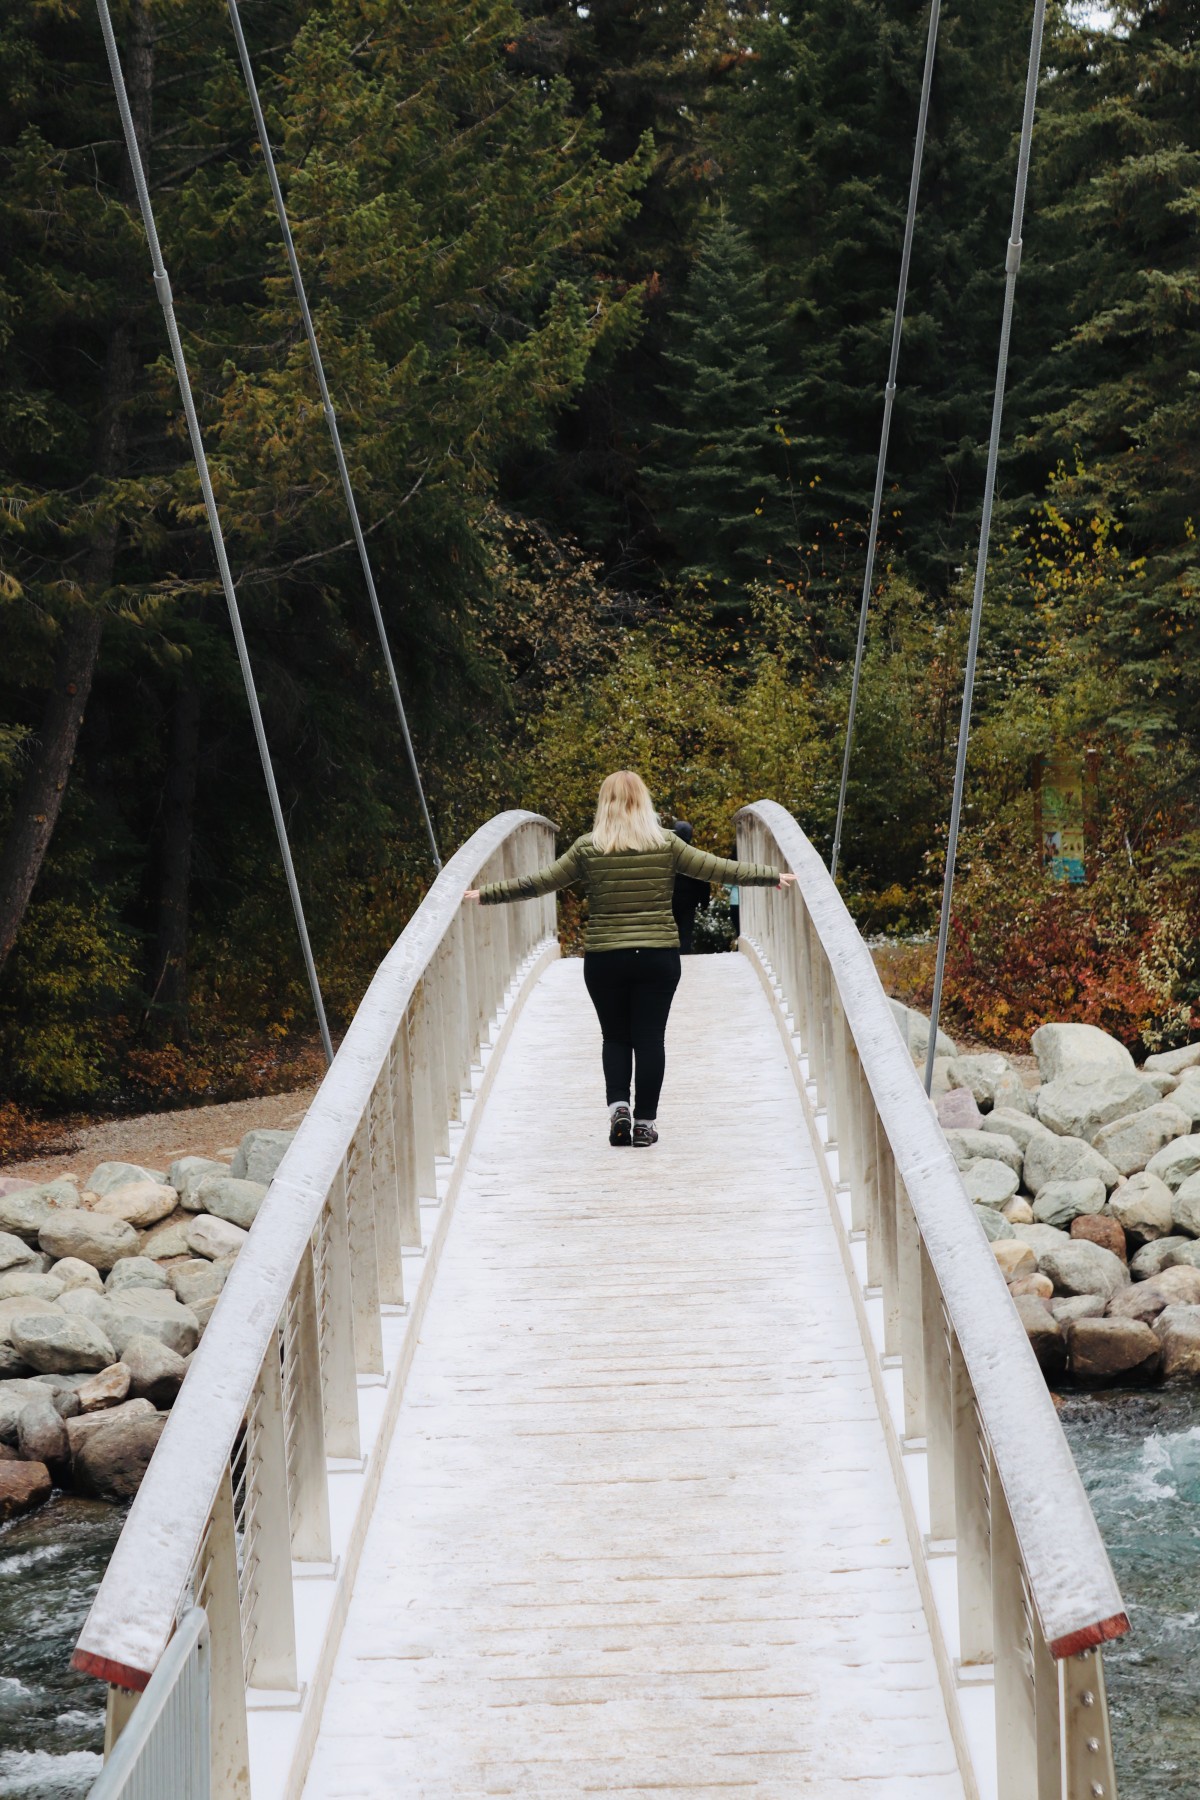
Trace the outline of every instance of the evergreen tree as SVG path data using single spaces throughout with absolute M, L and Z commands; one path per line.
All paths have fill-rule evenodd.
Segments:
M 748 239 L 722 212 L 703 230 L 696 259 L 675 324 L 674 345 L 663 353 L 672 378 L 665 392 L 670 418 L 657 428 L 650 479 L 661 498 L 663 523 L 672 541 L 682 576 L 716 586 L 718 606 L 740 607 L 746 582 L 775 580 L 794 568 L 794 518 L 791 498 L 792 394 L 779 370 L 778 324 L 765 290 L 765 275 Z

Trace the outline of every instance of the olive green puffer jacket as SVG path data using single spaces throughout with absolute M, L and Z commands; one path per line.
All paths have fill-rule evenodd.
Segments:
M 730 860 L 700 852 L 673 834 L 664 834 L 663 847 L 645 851 L 603 853 L 595 848 L 590 834 L 584 834 L 552 864 L 536 872 L 489 884 L 480 889 L 480 902 L 490 904 L 538 897 L 572 885 L 581 885 L 587 893 L 590 908 L 584 950 L 592 952 L 631 948 L 679 948 L 679 936 L 670 905 L 677 872 L 701 881 L 754 886 L 777 886 L 780 872 L 768 866 Z

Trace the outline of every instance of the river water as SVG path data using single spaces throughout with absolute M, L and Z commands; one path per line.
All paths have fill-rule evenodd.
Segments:
M 1107 1648 L 1106 1662 L 1121 1800 L 1196 1800 L 1200 1792 L 1200 1404 L 1188 1391 L 1068 1396 L 1060 1414 L 1115 1568 L 1134 1628 L 1129 1638 Z M 99 1682 L 68 1669 L 74 1641 L 122 1524 L 122 1510 L 58 1495 L 45 1509 L 0 1528 L 0 1800 L 83 1800 L 101 1764 L 105 1691 Z

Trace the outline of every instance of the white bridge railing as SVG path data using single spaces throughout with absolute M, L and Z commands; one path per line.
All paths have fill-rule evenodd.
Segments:
M 964 1779 L 987 1800 L 1113 1800 L 1116 1792 L 1100 1646 L 1129 1629 L 1120 1593 L 1047 1388 L 879 982 L 871 957 L 820 858 L 789 812 L 763 801 L 739 814 L 739 856 L 788 868 L 799 878 L 790 898 L 744 889 L 741 904 L 743 942 L 770 993 L 824 1167 L 897 1480 Z
M 156 1800 L 251 1800 L 256 1759 L 268 1765 L 272 1793 L 298 1794 L 398 1401 L 456 1186 L 498 1051 L 526 990 L 556 948 L 554 898 L 512 907 L 462 907 L 466 887 L 535 869 L 553 857 L 554 827 L 538 815 L 511 811 L 488 822 L 447 864 L 374 978 L 319 1090 L 282 1162 L 218 1302 L 133 1506 L 78 1642 L 73 1663 L 110 1683 L 107 1746 L 111 1751 L 189 1609 L 204 1608 L 211 1641 L 211 1735 L 202 1788 L 175 1785 Z M 142 1792 L 122 1780 L 113 1795 Z M 416 1281 L 410 1305 L 405 1271 Z

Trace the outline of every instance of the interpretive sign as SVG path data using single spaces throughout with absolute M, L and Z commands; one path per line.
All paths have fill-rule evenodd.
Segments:
M 1085 790 L 1092 775 L 1093 756 L 1079 753 L 1056 753 L 1036 758 L 1034 773 L 1035 825 L 1043 865 L 1052 879 L 1071 884 L 1082 884 L 1086 878 Z

